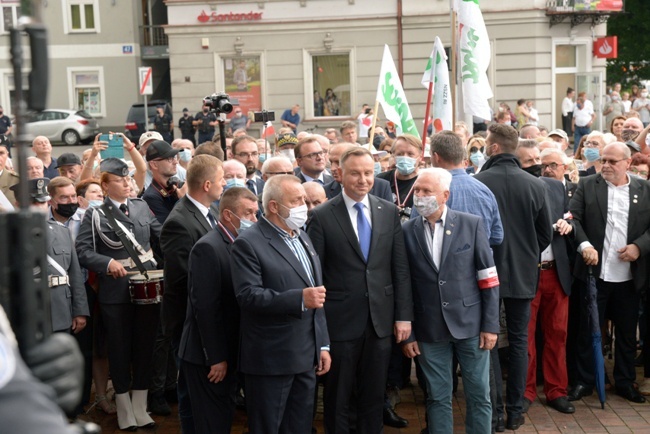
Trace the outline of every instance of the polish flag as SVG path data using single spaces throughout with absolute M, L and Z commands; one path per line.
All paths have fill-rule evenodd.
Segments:
M 275 131 L 271 121 L 269 121 L 265 124 L 264 129 L 262 134 L 262 138 L 266 138 L 270 137 L 275 136 Z

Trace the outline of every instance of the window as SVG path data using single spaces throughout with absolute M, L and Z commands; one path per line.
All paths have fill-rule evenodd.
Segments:
M 68 77 L 70 96 L 70 102 L 71 106 L 78 110 L 83 110 L 96 117 L 105 116 L 104 85 L 103 68 L 100 67 L 96 68 L 68 68 Z
M 5 85 L 5 89 L 0 94 L 5 102 L 4 109 L 5 107 L 5 112 L 10 111 L 4 114 L 10 115 L 16 112 L 16 94 L 14 80 L 14 76 L 12 72 L 7 72 L 4 76 L 2 81 Z M 23 96 L 26 102 L 29 98 L 28 79 L 28 74 L 24 73 L 22 77 Z
M 99 33 L 99 15 L 98 0 L 62 0 L 64 4 L 64 10 L 66 10 L 66 14 L 64 14 L 64 21 L 66 33 L 82 33 L 94 32 Z
M 16 26 L 17 20 L 20 15 L 21 11 L 19 1 L 0 0 L 0 4 L 2 15 L 2 25 L 0 28 L 0 33 L 6 33 Z
M 351 115 L 351 86 L 350 53 L 342 54 L 311 54 L 311 72 L 313 83 L 313 88 L 307 95 L 313 102 L 312 116 L 316 117 L 329 116 L 345 116 L 347 117 Z

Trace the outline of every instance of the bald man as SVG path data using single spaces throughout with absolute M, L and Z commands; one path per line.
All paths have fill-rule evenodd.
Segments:
M 305 201 L 309 212 L 314 208 L 321 204 L 326 202 L 328 199 L 325 193 L 325 191 L 322 185 L 316 182 L 304 182 L 303 185 L 306 194 Z

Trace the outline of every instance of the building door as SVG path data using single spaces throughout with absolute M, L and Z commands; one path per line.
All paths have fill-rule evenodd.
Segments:
M 602 109 L 605 105 L 603 89 L 603 72 L 588 72 L 586 73 L 578 73 L 575 77 L 575 83 L 576 95 L 582 92 L 586 92 L 588 100 L 590 100 L 593 104 L 596 116 L 591 128 L 593 130 L 604 131 L 603 124 Z

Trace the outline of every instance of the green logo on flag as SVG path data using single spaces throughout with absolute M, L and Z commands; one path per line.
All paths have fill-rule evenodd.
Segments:
M 462 80 L 471 79 L 477 85 L 479 81 L 479 68 L 476 62 L 473 49 L 475 49 L 478 41 L 479 41 L 479 36 L 475 34 L 475 29 L 470 28 L 467 35 L 468 41 L 468 46 L 472 49 L 462 49 L 463 57 L 462 76 Z M 463 0 L 467 2 L 472 0 Z
M 386 72 L 384 79 L 384 83 L 382 86 L 382 91 L 383 97 L 387 104 L 388 104 L 394 108 L 400 117 L 400 122 L 403 132 L 418 136 L 418 133 L 414 121 L 409 115 L 409 110 L 408 106 L 400 96 L 398 92 L 391 83 L 392 76 L 391 72 Z

